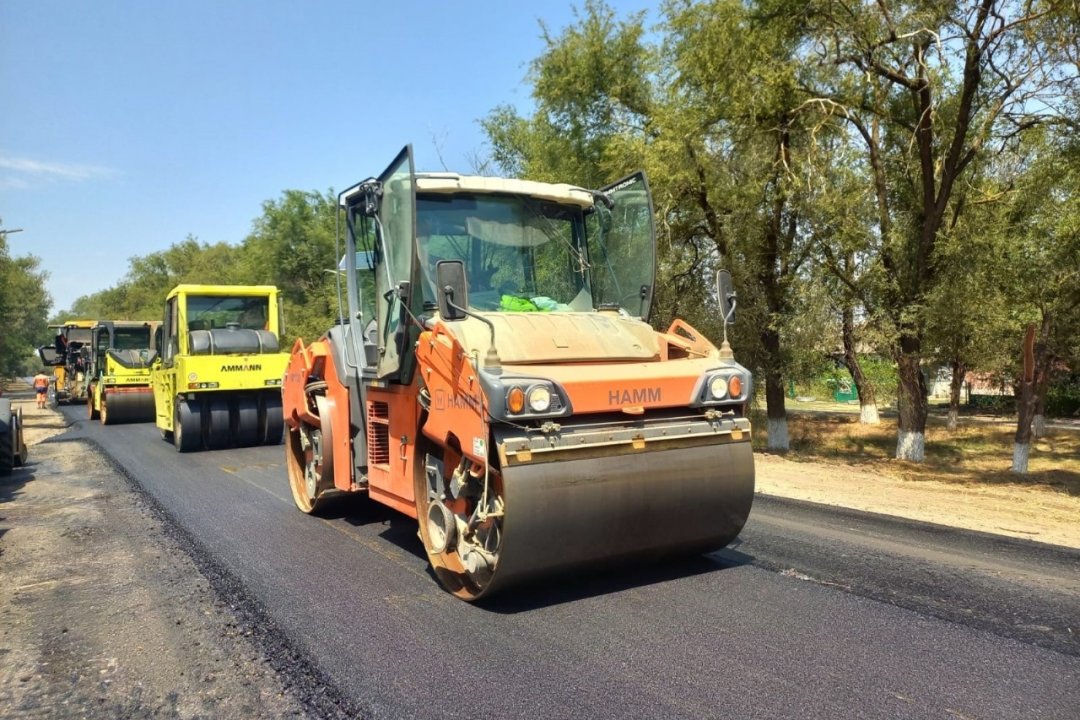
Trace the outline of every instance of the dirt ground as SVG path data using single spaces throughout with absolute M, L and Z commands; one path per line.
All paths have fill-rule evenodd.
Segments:
M 178 547 L 127 482 L 91 448 L 79 442 L 41 442 L 63 431 L 64 419 L 52 409 L 40 411 L 29 400 L 23 404 L 30 455 L 28 466 L 0 480 L 0 715 L 6 718 L 280 718 L 304 715 L 301 705 L 287 693 L 277 675 L 183 550 Z
M 76 441 L 57 441 L 65 422 L 55 410 L 37 411 L 30 400 L 23 403 L 31 463 L 0 482 L 0 715 L 6 718 L 76 718 L 153 717 L 182 718 L 276 718 L 308 715 L 312 711 L 283 681 L 232 606 L 226 604 L 139 493 L 90 446 Z M 1080 548 L 1080 497 L 1045 487 L 965 484 L 911 480 L 879 470 L 756 454 L 758 492 L 871 511 Z
M 920 480 L 916 481 L 890 476 L 877 469 L 872 472 L 845 465 L 794 461 L 775 455 L 755 453 L 757 492 L 813 502 L 874 512 L 984 532 L 1006 535 L 1080 549 L 1080 498 L 1050 487 L 1006 484 L 980 485 Z

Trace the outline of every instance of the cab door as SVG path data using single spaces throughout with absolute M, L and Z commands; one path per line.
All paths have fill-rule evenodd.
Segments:
M 640 171 L 600 189 L 612 206 L 599 201 L 585 220 L 594 303 L 596 307 L 618 308 L 631 315 L 647 320 L 650 313 L 655 283 L 656 243 L 653 207 L 649 187 L 644 172 Z
M 377 213 L 375 259 L 375 287 L 378 357 L 376 376 L 379 380 L 393 381 L 410 374 L 411 364 L 410 350 L 413 331 L 406 312 L 412 310 L 413 282 L 416 267 L 415 238 L 416 198 L 414 165 L 411 145 L 407 145 L 377 179 L 382 190 Z

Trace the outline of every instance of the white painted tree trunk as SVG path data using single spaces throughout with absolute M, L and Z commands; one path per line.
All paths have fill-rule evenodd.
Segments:
M 880 420 L 877 405 L 875 404 L 868 404 L 860 406 L 860 423 L 868 425 L 876 425 L 880 424 Z
M 958 421 L 958 411 L 951 409 L 948 411 L 947 422 L 947 428 L 949 431 L 953 431 L 957 429 Z
M 1033 416 L 1032 423 L 1032 433 L 1035 438 L 1040 438 L 1045 437 L 1047 429 L 1045 416 L 1042 414 L 1037 414 Z
M 908 431 L 899 431 L 896 452 L 896 459 L 913 461 L 914 462 L 923 462 L 925 459 L 925 438 L 924 433 Z
M 1027 474 L 1028 470 L 1028 464 L 1030 452 L 1030 444 L 1022 443 L 1014 443 L 1013 461 L 1012 468 L 1012 472 L 1019 474 Z
M 769 450 L 780 451 L 787 451 L 790 447 L 790 443 L 786 418 L 768 418 L 767 429 L 768 442 L 767 446 Z

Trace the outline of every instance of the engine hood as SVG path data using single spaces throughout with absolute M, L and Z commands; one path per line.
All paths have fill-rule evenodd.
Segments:
M 503 364 L 541 364 L 585 362 L 650 361 L 659 359 L 659 344 L 654 330 L 645 322 L 611 313 L 577 312 L 528 313 L 501 312 L 481 314 L 495 327 L 495 346 Z M 491 329 L 480 320 L 470 317 L 461 322 L 446 323 L 467 351 L 484 356 L 491 342 Z

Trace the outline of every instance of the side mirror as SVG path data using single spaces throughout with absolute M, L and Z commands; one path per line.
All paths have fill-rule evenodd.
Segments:
M 722 269 L 717 272 L 716 280 L 718 297 L 725 325 L 730 324 L 734 322 L 734 313 L 736 305 L 736 294 L 734 290 L 730 273 L 726 269 Z
M 445 321 L 457 321 L 465 318 L 467 314 L 465 310 L 468 306 L 468 294 L 464 264 L 462 260 L 441 260 L 436 263 L 436 281 L 438 288 L 438 305 L 441 318 Z

